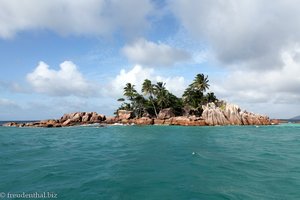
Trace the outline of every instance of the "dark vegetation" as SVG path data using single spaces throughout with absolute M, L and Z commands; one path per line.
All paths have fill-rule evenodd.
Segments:
M 200 116 L 202 113 L 202 105 L 206 104 L 210 102 L 214 102 L 218 100 L 213 92 L 206 92 L 209 88 L 209 83 L 208 77 L 203 74 L 197 74 L 192 83 L 188 86 L 184 92 L 181 98 L 176 97 L 176 96 L 166 89 L 166 84 L 162 82 L 158 82 L 154 84 L 148 79 L 144 80 L 142 87 L 141 94 L 135 89 L 135 85 L 128 82 L 124 88 L 124 94 L 125 98 L 119 98 L 118 100 L 121 104 L 117 111 L 120 110 L 125 110 L 132 111 L 136 117 L 149 116 L 153 117 L 157 117 L 160 110 L 167 108 L 172 108 L 176 116 L 177 115 L 187 115 L 191 114 Z

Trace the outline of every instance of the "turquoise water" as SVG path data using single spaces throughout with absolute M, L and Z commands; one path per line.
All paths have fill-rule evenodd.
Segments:
M 133 126 L 127 127 L 117 126 L 104 128 L 80 127 L 49 129 L 37 128 L 12 128 L 0 127 L 0 194 L 15 193 L 54 192 L 59 199 L 166 199 L 300 199 L 300 126 L 287 125 L 279 126 L 257 127 L 253 126 L 235 127 L 195 127 L 157 126 L 139 127 Z

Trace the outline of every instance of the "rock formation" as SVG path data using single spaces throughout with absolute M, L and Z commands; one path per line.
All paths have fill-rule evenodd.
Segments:
M 133 111 L 119 110 L 116 117 L 109 117 L 93 112 L 79 112 L 64 114 L 59 120 L 53 119 L 27 123 L 20 123 L 10 122 L 3 125 L 3 126 L 26 127 L 61 127 L 79 125 L 92 124 L 96 123 L 113 124 L 117 123 L 126 125 L 130 125 L 134 124 L 139 125 L 169 125 L 192 126 L 203 126 L 210 125 L 208 126 L 223 125 L 265 125 L 278 124 L 279 122 L 275 120 L 271 120 L 266 116 L 260 115 L 245 111 L 241 111 L 239 106 L 221 101 L 216 103 L 209 103 L 206 105 L 202 106 L 203 111 L 201 116 L 191 115 L 191 112 L 184 116 L 175 116 L 174 111 L 170 108 L 162 109 L 159 113 L 157 118 L 153 118 L 149 115 L 146 115 L 140 118 L 133 118 Z
M 49 127 L 47 128 L 54 127 L 61 127 L 79 125 L 87 124 L 100 123 L 104 122 L 106 119 L 105 115 L 99 114 L 95 112 L 76 112 L 74 113 L 64 114 L 61 118 L 57 120 L 55 119 L 44 120 L 35 122 L 25 123 L 21 123 L 11 122 L 1 125 L 3 126 L 24 127 Z
M 191 117 L 183 116 L 179 116 L 175 117 L 172 117 L 168 119 L 154 119 L 154 124 L 157 125 L 172 125 L 189 126 L 203 126 L 207 125 L 203 119 L 201 118 L 203 117 L 189 116 Z
M 160 110 L 160 111 L 157 118 L 161 120 L 166 119 L 168 119 L 172 117 L 175 117 L 174 110 L 171 108 L 167 108 Z
M 245 111 L 241 111 L 241 110 L 238 105 L 230 104 L 225 102 L 221 102 L 218 106 L 214 103 L 209 103 L 206 105 L 202 106 L 203 110 L 202 116 L 206 123 L 207 124 L 212 126 L 215 125 L 268 125 L 272 124 L 271 120 L 266 116 L 261 115 L 252 113 Z
M 154 119 L 147 117 L 144 117 L 136 119 L 133 123 L 137 124 L 138 125 L 153 125 L 154 123 Z
M 118 110 L 117 115 L 118 119 L 123 120 L 123 119 L 127 120 L 133 118 L 133 112 L 132 111 L 122 110 Z

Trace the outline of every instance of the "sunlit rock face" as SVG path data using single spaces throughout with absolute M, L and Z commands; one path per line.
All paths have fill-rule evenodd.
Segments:
M 203 110 L 202 117 L 205 121 L 206 124 L 211 125 L 265 125 L 270 125 L 271 121 L 269 117 L 241 110 L 239 106 L 232 104 L 224 102 L 221 102 L 216 104 L 214 103 L 209 103 L 206 105 L 202 106 Z

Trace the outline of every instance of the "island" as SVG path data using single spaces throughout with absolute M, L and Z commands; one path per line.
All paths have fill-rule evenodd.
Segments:
M 181 98 L 179 98 L 166 89 L 166 84 L 162 82 L 158 82 L 154 84 L 148 79 L 144 80 L 140 94 L 135 88 L 135 84 L 127 83 L 123 93 L 125 98 L 119 98 L 120 106 L 116 111 L 114 116 L 108 117 L 102 114 L 95 112 L 77 112 L 65 114 L 59 119 L 52 119 L 26 123 L 22 123 L 10 122 L 2 125 L 4 126 L 25 127 L 63 127 L 94 124 L 105 125 L 113 124 L 124 125 L 169 125 L 192 126 L 243 125 L 267 125 L 278 124 L 279 120 L 271 120 L 268 116 L 257 114 L 243 110 L 238 106 L 218 99 L 213 92 L 206 92 L 210 87 L 208 77 L 203 74 L 197 74 L 193 82 L 185 90 Z

